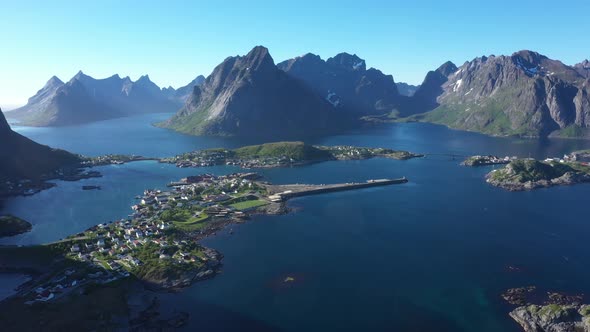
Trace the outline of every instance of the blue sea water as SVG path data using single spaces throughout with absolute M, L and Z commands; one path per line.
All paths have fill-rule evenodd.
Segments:
M 179 293 L 161 295 L 165 309 L 189 311 L 192 316 L 186 330 L 329 331 L 520 331 L 507 314 L 510 309 L 498 297 L 505 288 L 533 285 L 549 290 L 590 294 L 590 249 L 587 244 L 590 224 L 584 216 L 590 192 L 590 185 L 551 188 L 528 192 L 512 193 L 487 185 L 482 177 L 492 168 L 471 168 L 459 166 L 460 158 L 448 155 L 494 154 L 538 158 L 562 155 L 573 150 L 590 147 L 590 142 L 571 140 L 523 140 L 488 137 L 427 124 L 410 123 L 378 126 L 344 134 L 310 141 L 315 144 L 386 147 L 430 154 L 425 158 L 402 161 L 383 159 L 326 162 L 303 167 L 260 170 L 266 180 L 277 183 L 332 183 L 407 176 L 408 184 L 300 198 L 289 203 L 297 211 L 283 216 L 258 216 L 247 224 L 233 226 L 233 235 L 226 231 L 202 242 L 224 253 L 223 273 L 213 279 L 198 283 Z M 2 213 L 12 213 L 33 223 L 33 232 L 16 237 L 2 239 L 1 244 L 28 244 L 54 241 L 98 223 L 128 216 L 135 197 L 147 188 L 164 187 L 166 183 L 191 174 L 209 172 L 219 174 L 233 172 L 236 168 L 221 167 L 182 169 L 147 161 L 99 168 L 105 177 L 77 182 L 59 182 L 58 186 L 31 197 L 15 198 L 5 201 Z M 61 128 L 15 128 L 21 133 L 42 143 L 84 154 L 124 153 L 151 156 L 165 156 L 200 148 L 224 146 L 231 147 L 253 143 L 229 139 L 185 136 L 149 125 L 169 115 L 163 114 L 112 120 L 82 126 Z M 84 184 L 102 185 L 101 191 L 81 191 Z M 509 272 L 507 266 L 518 266 L 521 272 Z M 295 278 L 294 282 L 284 283 L 286 276 Z

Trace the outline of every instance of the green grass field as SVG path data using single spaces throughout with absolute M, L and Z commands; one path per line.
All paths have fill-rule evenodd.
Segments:
M 232 204 L 230 206 L 238 210 L 245 210 L 261 206 L 267 205 L 268 203 L 267 201 L 261 200 L 248 200 L 250 201 L 245 201 Z

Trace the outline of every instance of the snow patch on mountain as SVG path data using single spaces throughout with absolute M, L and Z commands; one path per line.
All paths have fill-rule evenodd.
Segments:
M 457 92 L 460 88 L 462 84 L 462 79 L 460 79 L 456 81 L 453 85 L 453 92 Z
M 357 70 L 363 66 L 364 66 L 365 63 L 364 60 L 361 60 L 361 61 L 354 63 L 352 66 L 354 70 Z

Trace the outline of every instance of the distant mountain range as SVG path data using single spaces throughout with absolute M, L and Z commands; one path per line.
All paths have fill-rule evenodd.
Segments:
M 135 82 L 117 75 L 101 80 L 94 79 L 80 72 L 66 84 L 54 77 L 23 107 L 8 114 L 24 125 L 43 126 L 68 125 L 142 113 L 178 111 L 174 117 L 159 125 L 185 133 L 199 135 L 288 135 L 292 137 L 329 133 L 361 124 L 360 119 L 377 119 L 381 121 L 426 121 L 493 135 L 590 137 L 590 62 L 586 60 L 572 67 L 532 51 L 521 51 L 508 56 L 479 57 L 458 67 L 449 61 L 428 73 L 420 86 L 394 82 L 393 77 L 373 68 L 367 69 L 365 60 L 353 54 L 341 53 L 325 60 L 311 53 L 275 64 L 266 47 L 258 46 L 246 55 L 226 58 L 207 78 L 199 76 L 185 87 L 160 89 L 145 75 Z
M 9 112 L 9 117 L 18 120 L 20 124 L 30 126 L 57 126 L 72 125 L 113 118 L 138 114 L 161 112 L 174 112 L 183 104 L 194 87 L 202 81 L 204 77 L 200 76 L 188 85 L 177 90 L 171 88 L 161 89 L 149 79 L 147 75 L 141 77 L 135 82 L 131 81 L 129 77 L 121 78 L 118 74 L 105 79 L 94 79 L 80 71 L 69 82 L 65 83 L 55 76 L 50 79 L 42 89 L 29 99 L 27 105 Z
M 257 46 L 244 56 L 229 57 L 216 67 L 213 72 L 201 85 L 196 87 L 183 108 L 173 118 L 159 125 L 185 133 L 201 135 L 273 136 L 326 134 L 342 127 L 345 117 L 323 96 L 317 94 L 303 82 L 289 75 L 277 67 L 267 49 L 261 46 Z
M 424 83 L 412 98 L 420 99 L 426 110 L 433 109 L 432 111 L 413 116 L 412 119 L 443 124 L 455 128 L 502 136 L 511 135 L 535 137 L 555 136 L 576 137 L 588 137 L 590 122 L 590 67 L 587 60 L 574 66 L 568 66 L 559 61 L 550 59 L 538 53 L 530 51 L 520 51 L 508 56 L 498 56 L 480 57 L 466 63 L 458 68 L 448 65 L 448 69 L 433 75 L 438 77 L 432 85 L 432 90 L 425 97 L 422 92 L 428 82 Z
M 53 149 L 35 142 L 19 134 L 12 131 L 1 110 L 0 111 L 0 180 L 17 179 L 38 179 L 41 175 L 49 173 L 65 165 L 79 163 L 79 157 L 65 151 Z

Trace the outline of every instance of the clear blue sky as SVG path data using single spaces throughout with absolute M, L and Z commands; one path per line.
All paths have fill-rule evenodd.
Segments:
M 393 75 L 395 80 L 416 84 L 421 82 L 427 71 L 435 68 L 447 60 L 460 64 L 477 56 L 493 54 L 508 54 L 521 49 L 532 49 L 571 65 L 590 57 L 590 1 L 465 1 L 346 1 L 301 0 L 291 1 L 86 1 L 16 1 L 0 0 L 0 106 L 23 104 L 54 74 L 67 82 L 79 69 L 98 79 L 116 73 L 136 79 L 144 73 L 160 86 L 182 86 L 200 74 L 208 75 L 217 64 L 230 55 L 244 54 L 255 45 L 267 46 L 276 62 L 309 52 L 318 54 L 324 59 L 343 51 L 355 53 L 366 60 L 368 65 Z

